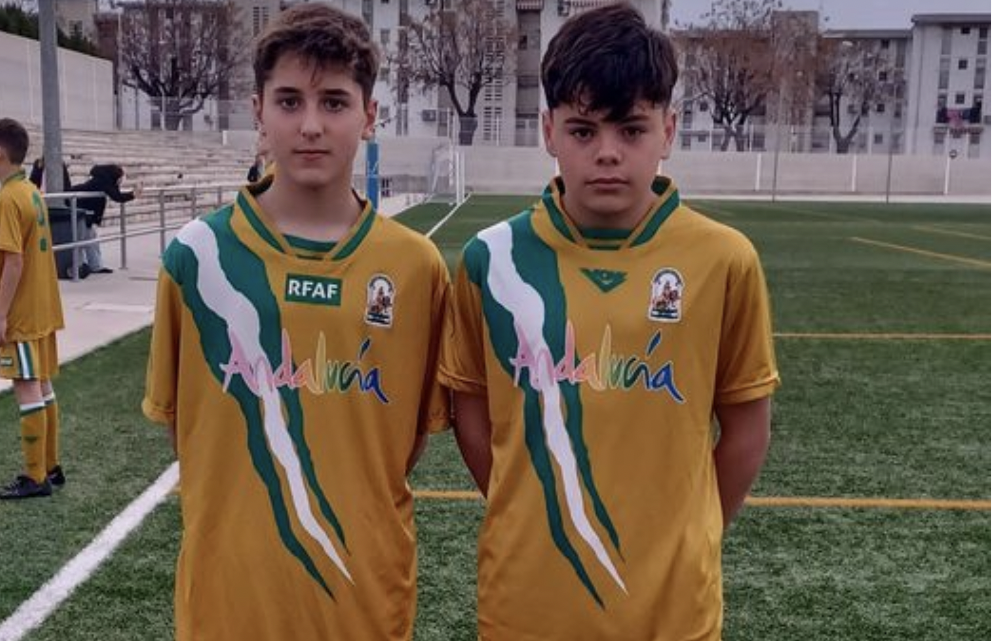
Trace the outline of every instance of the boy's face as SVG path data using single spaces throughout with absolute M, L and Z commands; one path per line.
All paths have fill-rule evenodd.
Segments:
M 279 181 L 285 180 L 301 188 L 320 189 L 333 185 L 350 184 L 353 162 L 360 140 L 371 137 L 376 111 L 376 101 L 363 104 L 361 87 L 343 67 L 330 67 L 316 72 L 313 63 L 291 53 L 279 59 L 265 83 L 262 96 L 254 96 L 255 115 L 260 125 L 260 134 L 269 159 L 277 164 Z
M 580 226 L 620 228 L 634 228 L 656 197 L 651 188 L 661 160 L 669 157 L 675 130 L 675 116 L 672 110 L 640 99 L 625 117 L 618 121 L 606 121 L 607 111 L 588 112 L 576 105 L 564 104 L 543 113 L 543 130 L 548 153 L 557 158 L 560 174 L 565 186 L 564 205 L 569 214 Z

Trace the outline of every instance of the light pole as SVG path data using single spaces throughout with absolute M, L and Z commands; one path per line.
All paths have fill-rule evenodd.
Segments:
M 122 31 L 122 24 L 123 6 L 117 2 L 112 2 L 111 7 L 115 10 L 117 26 L 115 35 L 116 63 L 116 81 L 117 101 L 116 126 L 118 130 L 123 129 L 123 78 Z
M 893 161 L 895 142 L 895 127 L 896 105 L 901 104 L 902 98 L 902 80 L 896 80 L 892 83 L 891 92 L 891 104 L 892 112 L 889 117 L 889 138 L 886 179 L 885 198 L 886 203 L 890 203 L 891 193 L 891 185 Z

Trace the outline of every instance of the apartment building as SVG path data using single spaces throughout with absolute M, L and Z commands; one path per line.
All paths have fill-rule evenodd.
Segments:
M 910 66 L 908 124 L 910 134 L 908 152 L 920 154 L 948 154 L 954 157 L 986 158 L 990 156 L 989 113 L 989 36 L 990 14 L 920 14 L 913 17 L 913 47 Z
M 816 56 L 848 56 L 852 61 L 852 73 L 873 73 L 875 83 L 868 93 L 850 89 L 841 99 L 836 129 L 841 137 L 848 133 L 857 120 L 854 136 L 846 145 L 849 153 L 870 153 L 949 154 L 955 157 L 988 158 L 990 153 L 988 103 L 989 97 L 988 33 L 991 14 L 920 14 L 913 16 L 911 29 L 833 30 L 824 31 Z M 791 151 L 836 152 L 840 146 L 832 128 L 829 102 L 815 83 L 814 73 L 801 73 L 801 64 L 788 65 L 791 74 L 781 80 L 743 127 L 747 150 L 781 149 Z M 720 149 L 724 133 L 713 122 L 708 101 L 695 95 L 693 87 L 683 84 L 679 91 L 680 118 L 678 146 L 686 150 Z M 682 60 L 684 68 L 693 65 L 691 56 Z M 796 97 L 804 94 L 811 98 L 808 102 Z M 692 75 L 683 70 L 683 78 Z

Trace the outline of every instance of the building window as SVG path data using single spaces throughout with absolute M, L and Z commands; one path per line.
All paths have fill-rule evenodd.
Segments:
M 986 61 L 980 60 L 976 62 L 974 84 L 974 89 L 979 90 L 983 90 L 985 85 L 986 65 Z
M 979 38 L 982 39 L 987 40 L 988 38 L 988 27 L 980 27 L 979 30 Z
M 962 36 L 963 35 L 969 35 L 971 31 L 971 27 L 962 27 L 960 31 Z
M 954 99 L 954 104 L 961 105 L 965 104 L 966 97 L 964 92 L 956 92 Z
M 949 84 L 949 77 L 950 61 L 947 57 L 940 60 L 939 66 L 938 89 L 947 89 Z
M 254 36 L 258 36 L 264 29 L 268 23 L 269 19 L 269 8 L 262 6 L 254 6 L 252 9 L 252 30 Z
M 884 141 L 884 135 L 880 133 L 875 133 L 873 136 L 873 144 L 876 145 L 881 145 Z
M 946 130 L 934 131 L 934 145 L 944 145 L 946 140 Z
M 880 42 L 880 48 L 883 50 L 888 50 L 890 46 L 890 40 L 886 39 L 882 39 Z
M 941 55 L 950 55 L 951 51 L 951 44 L 952 32 L 949 27 L 944 27 L 942 32 L 941 49 Z
M 897 69 L 901 69 L 905 67 L 906 49 L 906 42 L 902 40 L 897 42 L 896 56 L 895 61 L 895 66 Z
M 977 50 L 978 55 L 986 55 L 988 51 L 988 39 L 982 39 L 978 41 Z
M 391 33 L 390 29 L 380 29 L 380 42 L 382 46 L 387 47 L 389 46 L 390 42 Z
M 970 132 L 969 135 L 969 143 L 975 145 L 980 144 L 981 140 L 981 132 Z
M 881 82 L 887 82 L 888 78 L 888 72 L 884 70 L 878 72 L 878 81 Z
M 880 102 L 876 104 L 876 112 L 879 113 L 885 113 L 886 108 L 885 104 L 886 103 Z
M 968 60 L 963 58 L 958 60 L 958 69 L 961 70 L 967 70 L 968 66 Z

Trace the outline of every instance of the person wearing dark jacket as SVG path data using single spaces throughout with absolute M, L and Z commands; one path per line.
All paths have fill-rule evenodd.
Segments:
M 94 197 L 78 198 L 77 208 L 88 212 L 82 219 L 86 223 L 78 225 L 80 240 L 96 240 L 96 231 L 93 227 L 101 225 L 108 199 L 118 203 L 125 203 L 134 199 L 137 194 L 132 190 L 121 190 L 120 186 L 124 179 L 125 173 L 122 167 L 116 164 L 96 164 L 89 171 L 89 180 L 72 186 L 67 191 L 80 192 L 102 192 L 106 197 Z M 113 270 L 103 265 L 99 242 L 84 246 L 85 263 L 90 273 L 112 273 Z

